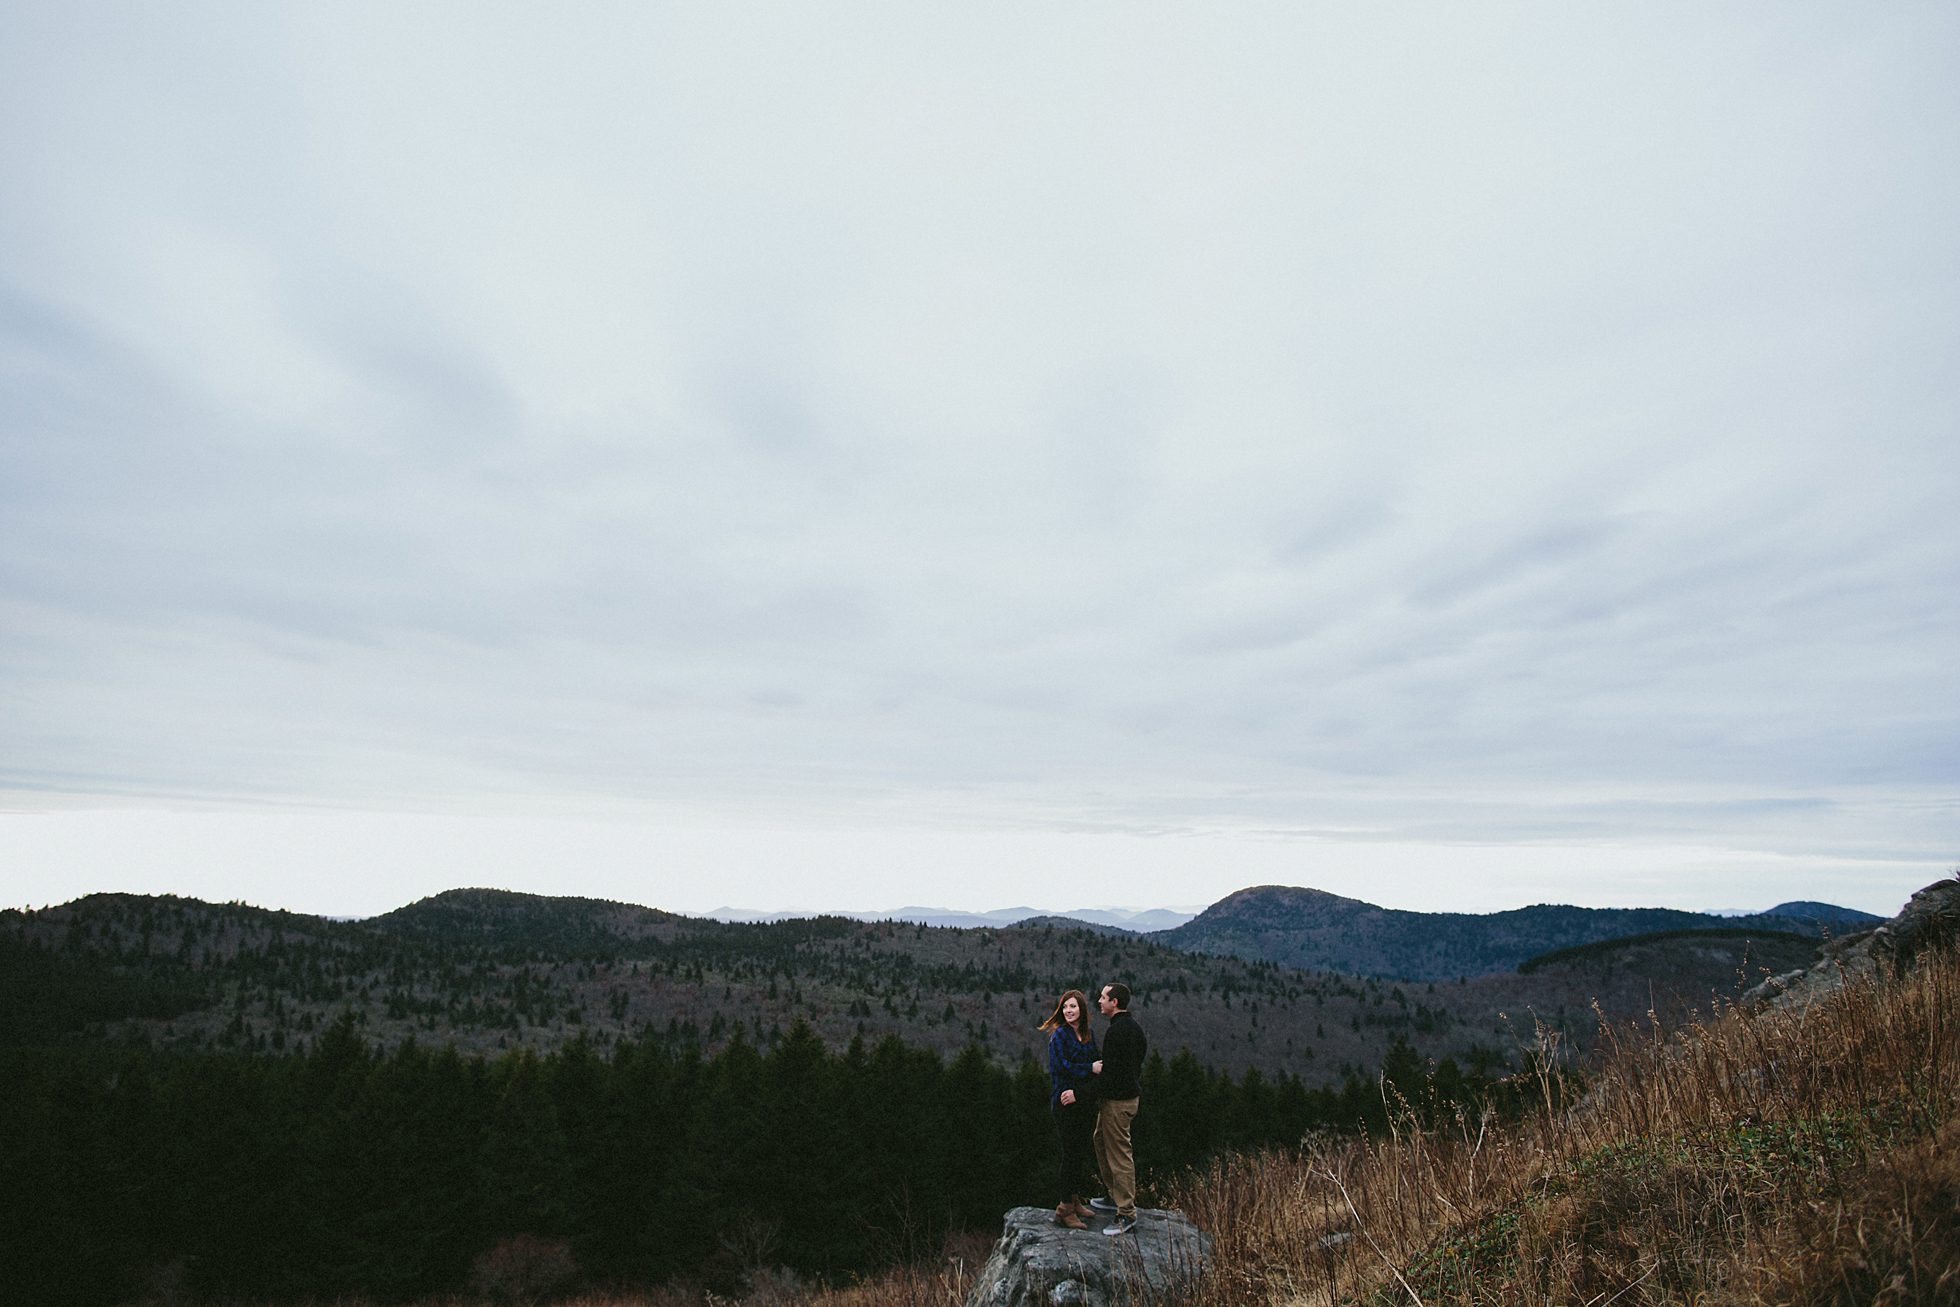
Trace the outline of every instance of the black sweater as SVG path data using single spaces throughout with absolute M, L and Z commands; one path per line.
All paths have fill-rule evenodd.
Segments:
M 1143 1030 L 1126 1009 L 1117 1013 L 1111 1018 L 1102 1041 L 1103 1069 L 1097 1080 L 1097 1097 L 1108 1100 L 1136 1099 L 1140 1093 L 1140 1077 L 1147 1053 L 1147 1043 Z

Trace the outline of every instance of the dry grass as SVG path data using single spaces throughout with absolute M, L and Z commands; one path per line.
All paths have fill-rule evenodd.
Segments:
M 1805 1011 L 1731 1011 L 1670 1036 L 1653 1029 L 1611 1032 L 1586 1099 L 1563 1110 L 1558 1072 L 1547 1058 L 1536 1068 L 1537 1109 L 1518 1122 L 1458 1120 L 1445 1130 L 1398 1129 L 1382 1140 L 1329 1142 L 1298 1157 L 1237 1158 L 1186 1184 L 1174 1199 L 1219 1238 L 1217 1270 L 1197 1300 L 1206 1307 L 1321 1303 L 1510 1304 L 1760 1304 L 1960 1302 L 1960 962 L 1952 954 L 1930 959 L 1904 979 L 1856 981 Z

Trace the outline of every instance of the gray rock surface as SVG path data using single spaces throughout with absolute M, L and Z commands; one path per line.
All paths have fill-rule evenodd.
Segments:
M 1098 1217 L 1085 1232 L 1055 1225 L 1053 1209 L 1021 1206 L 1006 1213 L 1003 1234 L 976 1279 L 966 1307 L 1108 1307 L 1161 1302 L 1203 1274 L 1208 1265 L 1212 1240 L 1180 1212 L 1139 1208 L 1137 1228 L 1129 1234 L 1111 1237 L 1100 1232 L 1112 1218 Z
M 1960 877 L 1949 877 L 1917 891 L 1896 917 L 1868 931 L 1838 939 L 1825 946 L 1818 962 L 1808 968 L 1772 977 L 1744 994 L 1742 1001 L 1779 1007 L 1806 1006 L 1840 989 L 1846 982 L 1885 971 L 1895 973 L 1910 969 L 1924 951 L 1960 944 Z

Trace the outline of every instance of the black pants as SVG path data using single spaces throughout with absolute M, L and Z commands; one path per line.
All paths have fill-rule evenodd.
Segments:
M 1072 1106 L 1050 1105 L 1060 1142 L 1060 1200 L 1082 1199 L 1094 1193 L 1093 1134 L 1097 1116 L 1095 1104 L 1083 1101 L 1079 1098 Z

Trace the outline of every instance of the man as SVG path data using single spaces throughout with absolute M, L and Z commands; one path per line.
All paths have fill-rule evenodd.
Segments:
M 1133 1231 L 1136 1223 L 1136 1181 L 1131 1128 L 1138 1108 L 1141 1074 L 1148 1046 L 1143 1030 L 1128 1010 L 1132 994 L 1126 984 L 1112 983 L 1101 989 L 1097 1006 L 1109 1023 L 1101 1044 L 1103 1059 L 1092 1064 L 1099 1107 L 1094 1141 L 1096 1164 L 1108 1196 L 1092 1199 L 1091 1208 L 1115 1215 L 1115 1220 L 1102 1233 L 1113 1237 Z

